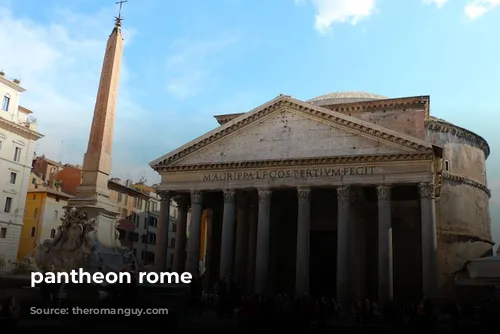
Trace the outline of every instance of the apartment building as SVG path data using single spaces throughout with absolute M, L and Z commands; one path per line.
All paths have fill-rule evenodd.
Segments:
M 0 97 L 2 101 L 0 113 L 0 239 L 0 262 L 5 263 L 16 260 L 17 256 L 25 209 L 26 200 L 35 145 L 36 141 L 43 137 L 37 130 L 36 120 L 32 115 L 32 111 L 20 105 L 20 98 L 25 89 L 20 86 L 20 81 L 7 79 L 4 72 L 0 72 Z

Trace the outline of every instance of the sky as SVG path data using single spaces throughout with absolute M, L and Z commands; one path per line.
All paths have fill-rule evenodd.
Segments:
M 130 0 L 122 7 L 125 46 L 113 145 L 113 176 L 137 180 L 144 176 L 152 184 L 160 179 L 147 163 L 218 126 L 212 115 L 247 111 L 283 93 L 304 100 L 329 92 L 344 91 L 365 91 L 394 98 L 408 96 L 431 95 L 431 114 L 476 132 L 488 140 L 492 152 L 488 160 L 488 184 L 493 194 L 490 203 L 495 240 L 500 241 L 500 142 L 495 117 L 500 110 L 500 0 L 160 0 Z M 8 77 L 21 79 L 23 87 L 27 89 L 22 98 L 22 105 L 34 111 L 40 130 L 45 136 L 38 144 L 36 151 L 58 161 L 81 164 L 86 149 L 106 40 L 112 30 L 118 7 L 113 0 L 0 0 L 0 67 Z

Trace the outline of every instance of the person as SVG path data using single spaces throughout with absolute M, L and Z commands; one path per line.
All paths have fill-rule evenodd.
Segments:
M 14 296 L 10 296 L 7 301 L 5 306 L 3 309 L 4 316 L 6 323 L 7 328 L 13 328 L 17 326 L 18 320 L 20 316 L 20 307 L 17 300 Z
M 51 290 L 52 298 L 51 307 L 52 319 L 57 320 L 57 321 L 61 320 L 61 308 L 63 300 L 66 298 L 66 283 L 62 282 L 61 283 L 57 283 L 51 284 Z M 65 270 L 60 270 L 63 271 Z
M 218 315 L 221 316 L 225 314 L 227 310 L 228 298 L 228 287 L 226 282 L 225 277 L 224 277 L 217 282 L 214 288 L 215 292 L 218 297 L 218 308 L 217 306 Z

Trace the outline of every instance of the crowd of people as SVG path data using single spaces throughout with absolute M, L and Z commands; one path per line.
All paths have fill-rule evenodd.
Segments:
M 337 324 L 382 325 L 394 327 L 410 327 L 423 330 L 436 330 L 439 324 L 445 322 L 457 330 L 462 321 L 476 317 L 481 317 L 482 321 L 499 322 L 498 304 L 491 299 L 484 302 L 481 306 L 465 305 L 454 302 L 443 305 L 436 306 L 430 301 L 419 300 L 413 303 L 399 303 L 392 301 L 381 307 L 375 302 L 368 300 L 359 300 L 348 306 L 340 305 L 334 298 L 323 296 L 316 297 L 308 296 L 296 297 L 285 294 L 280 294 L 271 297 L 254 294 L 242 295 L 236 288 L 232 289 L 225 279 L 220 279 L 210 292 L 201 292 L 199 288 L 192 292 L 191 302 L 187 304 L 186 311 L 200 314 L 204 312 L 214 312 L 223 317 L 238 317 L 242 323 L 249 326 L 270 325 L 274 327 L 286 327 L 303 328 L 313 326 L 321 328 Z

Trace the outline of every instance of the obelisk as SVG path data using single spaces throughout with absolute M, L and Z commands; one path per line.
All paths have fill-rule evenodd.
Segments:
M 86 213 L 89 219 L 95 219 L 97 229 L 96 240 L 100 248 L 106 249 L 111 252 L 119 247 L 116 228 L 118 212 L 115 205 L 109 200 L 108 180 L 110 176 L 113 133 L 123 49 L 123 41 L 121 29 L 122 19 L 120 13 L 116 18 L 114 27 L 107 43 L 93 117 L 87 149 L 84 159 L 82 171 L 83 172 L 81 185 L 77 188 L 75 197 L 68 201 L 68 208 L 73 208 Z

